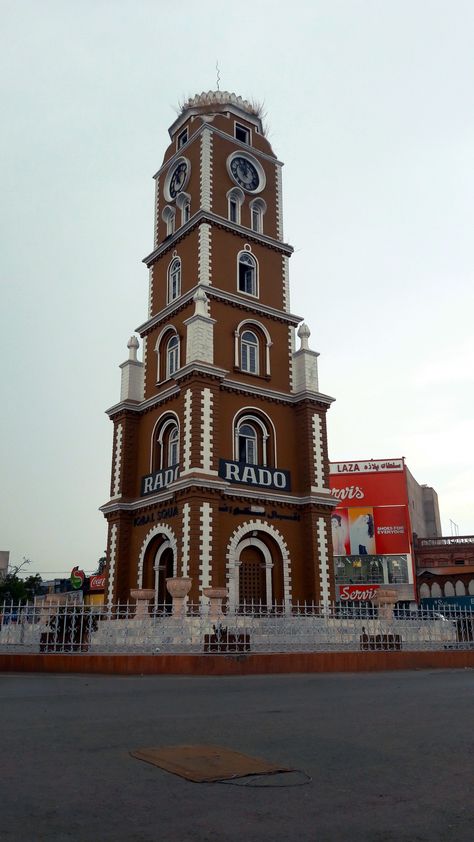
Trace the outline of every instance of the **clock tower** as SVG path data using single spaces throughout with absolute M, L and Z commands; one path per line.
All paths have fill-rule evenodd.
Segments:
M 187 101 L 170 129 L 170 142 L 155 178 L 154 250 L 143 260 L 149 271 L 148 314 L 137 330 L 142 340 L 142 360 L 138 358 L 139 341 L 134 335 L 128 343 L 129 357 L 122 365 L 121 400 L 108 411 L 114 430 L 110 500 L 101 508 L 108 522 L 107 601 L 126 602 L 133 588 L 154 588 L 156 604 L 167 603 L 166 577 L 189 576 L 192 580 L 191 601 L 206 602 L 204 587 L 227 587 L 230 609 L 248 603 L 289 608 L 295 602 L 334 600 L 330 516 L 336 501 L 330 495 L 325 415 L 333 399 L 319 391 L 317 353 L 309 349 L 309 329 L 290 309 L 288 265 L 292 250 L 283 237 L 281 164 L 266 137 L 258 108 L 232 93 L 219 91 L 198 95 Z

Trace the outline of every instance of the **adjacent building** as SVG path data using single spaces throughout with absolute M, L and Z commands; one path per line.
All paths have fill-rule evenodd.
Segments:
M 121 400 L 108 411 L 114 427 L 110 498 L 101 508 L 108 522 L 106 598 L 112 603 L 129 600 L 131 588 L 154 588 L 156 603 L 167 603 L 166 578 L 187 576 L 192 578 L 191 601 L 204 602 L 206 587 L 227 587 L 231 607 L 251 603 L 269 607 L 300 601 L 328 602 L 334 599 L 330 520 L 336 502 L 330 491 L 325 414 L 334 399 L 319 390 L 318 353 L 309 348 L 310 330 L 290 308 L 289 261 L 293 249 L 283 238 L 282 167 L 265 134 L 258 108 L 234 94 L 219 91 L 198 95 L 185 104 L 169 131 L 170 140 L 155 178 L 154 247 L 144 261 L 149 269 L 148 310 L 138 330 L 143 356 L 138 358 L 139 341 L 134 335 L 128 343 L 129 357 L 122 365 Z
M 441 534 L 440 519 L 436 492 L 430 487 L 418 484 L 408 469 L 403 458 L 380 460 L 364 460 L 352 462 L 331 462 L 330 467 L 330 484 L 332 493 L 337 500 L 337 507 L 332 516 L 332 529 L 336 599 L 340 602 L 370 602 L 380 587 L 388 586 L 397 591 L 399 604 L 407 606 L 417 600 L 414 540 L 419 535 L 435 538 Z

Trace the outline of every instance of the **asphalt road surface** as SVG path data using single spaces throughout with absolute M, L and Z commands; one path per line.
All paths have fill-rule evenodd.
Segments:
M 267 840 L 378 842 L 389 840 L 408 842 L 473 842 L 474 830 L 474 670 L 385 673 L 233 677 L 128 677 L 0 674 L 0 839 L 27 842 L 50 840 L 161 842 L 249 842 Z M 299 769 L 311 777 L 309 784 L 302 774 L 250 779 L 251 787 L 236 783 L 193 783 L 129 756 L 137 748 L 195 743 L 219 745 Z

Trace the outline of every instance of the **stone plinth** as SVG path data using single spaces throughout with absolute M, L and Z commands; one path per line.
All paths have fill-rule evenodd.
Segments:
M 202 594 L 209 599 L 210 603 L 209 616 L 211 620 L 215 620 L 222 615 L 222 601 L 227 598 L 228 594 L 227 588 L 209 587 L 203 589 Z
M 173 616 L 184 616 L 186 612 L 185 600 L 192 586 L 192 579 L 188 577 L 174 577 L 166 579 L 166 583 L 167 589 L 173 600 L 172 610 Z
M 146 619 L 149 615 L 148 605 L 154 598 L 156 592 L 152 589 L 135 589 L 130 591 L 131 597 L 136 600 L 136 608 L 135 619 Z

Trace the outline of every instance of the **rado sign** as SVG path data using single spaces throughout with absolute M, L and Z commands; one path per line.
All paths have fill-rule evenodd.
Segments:
M 227 460 L 219 459 L 219 476 L 224 479 L 232 483 L 247 484 L 247 485 L 270 488 L 282 491 L 291 491 L 290 473 L 289 471 Z
M 153 472 L 152 474 L 142 477 L 141 492 L 141 496 L 145 496 L 157 492 L 166 487 L 176 480 L 179 474 L 179 465 L 175 465 L 169 468 Z

